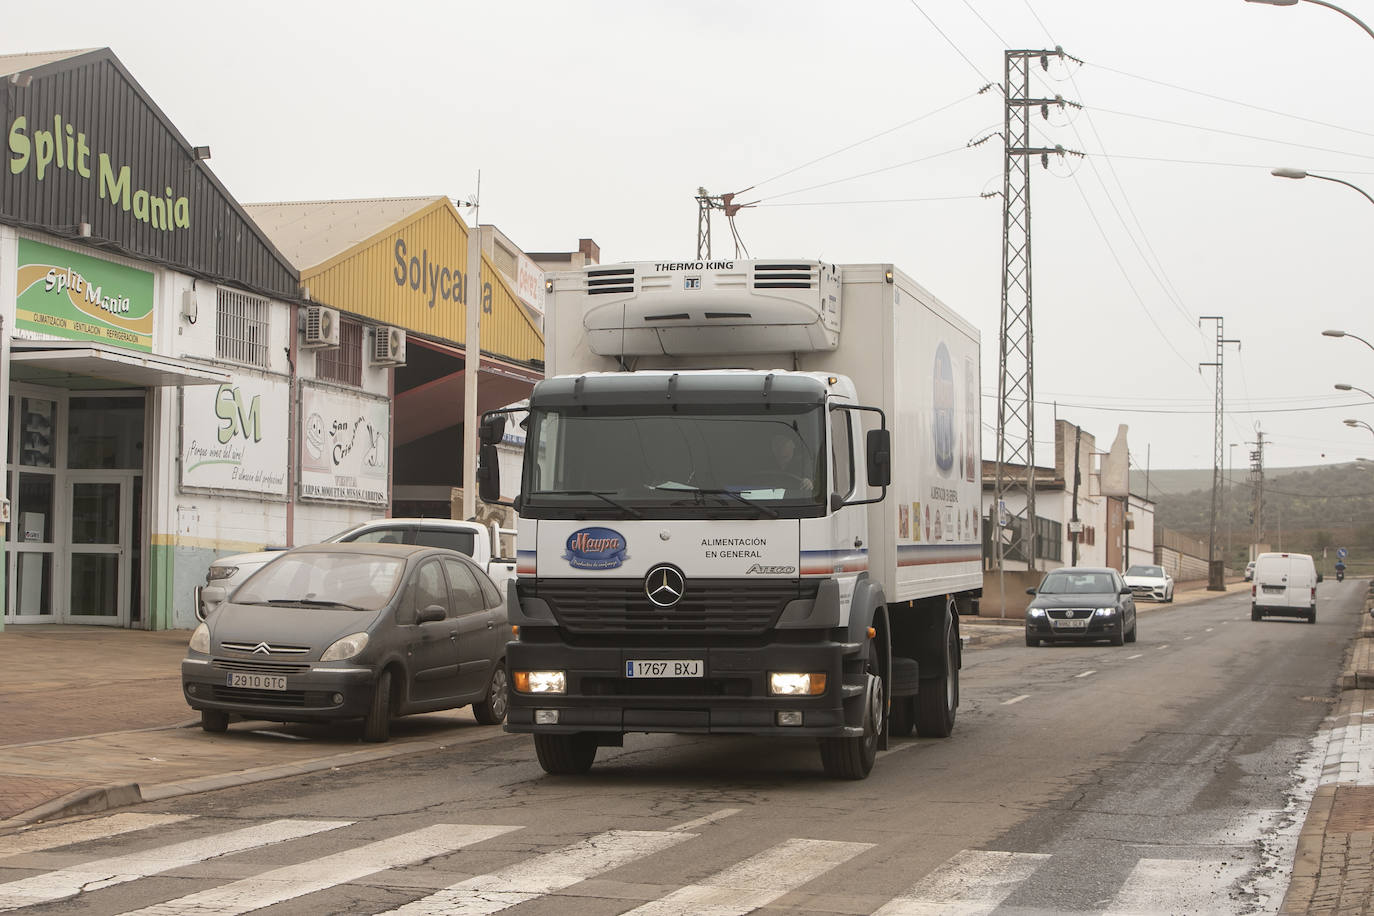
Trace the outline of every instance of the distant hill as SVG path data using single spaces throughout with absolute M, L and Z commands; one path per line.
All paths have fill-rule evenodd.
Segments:
M 1310 467 L 1266 469 L 1264 491 L 1264 539 L 1272 548 L 1313 554 L 1317 558 L 1319 570 L 1330 573 L 1338 546 L 1348 548 L 1351 575 L 1374 575 L 1374 462 Z M 1150 472 L 1150 498 L 1156 502 L 1156 523 L 1204 540 L 1210 535 L 1211 470 L 1167 470 Z M 1231 488 L 1223 487 L 1224 505 L 1218 516 L 1218 544 L 1232 543 L 1227 565 L 1242 566 L 1254 532 L 1252 521 L 1253 491 L 1246 472 L 1236 469 Z M 1144 472 L 1132 472 L 1132 492 L 1145 496 Z
M 1212 483 L 1212 469 L 1190 470 L 1152 470 L 1148 472 L 1148 494 L 1150 499 L 1158 499 L 1161 494 L 1181 495 L 1200 490 L 1210 491 Z M 1277 479 L 1291 474 L 1315 472 L 1332 465 L 1283 468 L 1269 468 L 1265 470 L 1266 479 Z M 1141 496 L 1147 495 L 1147 471 L 1132 469 L 1130 479 L 1131 493 Z M 1238 487 L 1248 478 L 1248 468 L 1235 467 L 1230 472 L 1232 479 Z M 1227 470 L 1222 469 L 1223 482 L 1227 476 Z

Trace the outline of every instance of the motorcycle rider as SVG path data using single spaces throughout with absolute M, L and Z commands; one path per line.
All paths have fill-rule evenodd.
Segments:
M 1335 565 L 1336 577 L 1338 582 L 1343 581 L 1346 565 L 1343 560 L 1338 559 Z

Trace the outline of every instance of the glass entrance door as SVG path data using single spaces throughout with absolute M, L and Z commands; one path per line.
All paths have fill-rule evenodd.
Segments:
M 67 618 L 72 623 L 127 625 L 129 612 L 130 551 L 128 519 L 132 516 L 132 475 L 73 475 L 68 490 L 70 545 L 67 566 L 69 584 Z

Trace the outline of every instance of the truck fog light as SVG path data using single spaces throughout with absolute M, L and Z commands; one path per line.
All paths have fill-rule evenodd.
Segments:
M 802 711 L 793 710 L 785 710 L 776 712 L 776 720 L 778 726 L 802 726 L 803 716 Z
M 536 709 L 534 715 L 534 723 L 540 725 L 556 725 L 559 721 L 559 710 L 555 709 Z
M 796 673 L 772 672 L 769 676 L 769 694 L 776 696 L 812 696 L 824 693 L 826 686 L 827 675 L 821 672 L 809 673 Z
M 566 682 L 565 671 L 514 671 L 513 676 L 513 681 L 516 692 L 531 694 L 566 694 Z
M 331 698 L 332 702 L 336 705 L 342 705 L 344 701 L 344 696 L 340 693 L 334 693 Z

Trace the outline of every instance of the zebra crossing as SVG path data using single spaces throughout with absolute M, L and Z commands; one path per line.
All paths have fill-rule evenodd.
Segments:
M 623 916 L 745 916 L 796 892 L 811 893 L 780 904 L 795 912 L 856 912 L 854 900 L 869 901 L 823 879 L 834 870 L 883 852 L 880 844 L 810 838 L 758 838 L 753 853 L 709 875 L 672 886 L 676 855 L 693 843 L 711 843 L 705 832 L 723 815 L 705 817 L 665 830 L 608 830 L 541 854 L 518 853 L 510 842 L 486 846 L 482 862 L 504 855 L 513 860 L 486 874 L 465 869 L 461 851 L 504 838 L 536 838 L 537 829 L 518 825 L 436 824 L 349 846 L 346 835 L 357 822 L 337 819 L 281 819 L 231 826 L 194 816 L 125 813 L 0 836 L 0 911 L 15 911 L 86 898 L 101 912 L 114 912 L 102 890 L 182 870 L 185 885 L 213 885 L 172 899 L 140 900 L 122 916 L 225 916 L 250 912 L 366 880 L 412 889 L 415 899 L 383 912 L 390 916 L 483 916 L 570 891 L 577 885 L 636 863 L 649 863 L 658 877 L 654 885 L 626 883 L 615 899 Z M 1008 905 L 1007 913 L 1034 911 L 1026 899 L 1028 883 L 1054 855 L 994 850 L 963 850 L 886 900 L 877 899 L 868 911 L 875 916 L 984 916 Z M 1096 900 L 1081 912 L 1120 914 L 1164 912 L 1224 914 L 1250 911 L 1226 894 L 1236 863 L 1142 858 L 1134 865 L 1112 900 Z M 281 854 L 277 861 L 294 862 L 255 873 L 241 863 L 231 870 L 237 881 L 204 876 L 222 873 L 193 867 L 256 851 L 275 858 L 286 843 L 318 836 L 341 850 L 301 862 L 298 855 Z M 387 882 L 386 872 L 409 867 L 432 867 L 440 861 L 441 875 L 473 875 L 437 889 L 438 881 Z M 106 840 L 140 848 L 135 852 L 81 860 L 75 845 Z M 224 829 L 167 843 L 161 835 L 169 831 L 203 832 Z M 52 862 L 76 862 L 33 874 Z M 137 899 L 138 886 L 118 899 Z M 1064 912 L 1062 900 L 1045 910 Z M 665 891 L 654 899 L 644 899 L 658 888 Z

